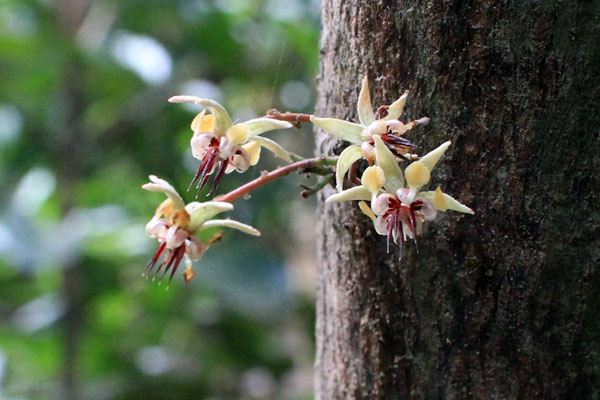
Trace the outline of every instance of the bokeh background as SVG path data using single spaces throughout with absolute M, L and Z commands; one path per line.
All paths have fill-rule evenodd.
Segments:
M 297 175 L 255 191 L 250 199 L 236 200 L 232 217 L 262 230 L 261 239 L 230 230 L 195 266 L 198 274 L 188 287 L 178 272 L 169 291 L 140 276 L 157 243 L 145 236 L 145 225 L 164 195 L 140 190 L 150 173 L 165 178 L 183 193 L 199 164 L 189 153 L 190 122 L 200 109 L 165 101 L 175 93 L 209 97 L 223 103 L 237 121 L 263 115 L 268 108 L 309 112 L 313 109 L 318 56 L 319 0 L 188 0 L 171 1 L 63 0 L 0 0 L 0 8 L 0 364 L 0 399 L 312 399 L 315 258 L 313 199 L 301 200 L 297 184 L 307 182 Z M 312 154 L 313 141 L 310 128 L 275 132 L 267 135 L 306 157 Z M 227 175 L 218 189 L 221 194 L 281 164 L 266 151 L 258 166 L 243 174 Z M 193 201 L 193 193 L 186 193 L 186 201 Z

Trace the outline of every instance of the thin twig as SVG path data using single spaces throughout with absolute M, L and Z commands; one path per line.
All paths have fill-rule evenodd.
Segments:
M 264 117 L 267 118 L 290 122 L 296 127 L 299 128 L 301 127 L 301 123 L 307 123 L 311 122 L 311 115 L 307 114 L 287 112 L 283 113 L 275 109 L 269 109 Z
M 307 198 L 317 193 L 322 189 L 328 184 L 333 184 L 334 180 L 334 176 L 330 174 L 330 176 L 325 177 L 318 182 L 315 186 L 311 187 L 306 186 L 304 185 L 300 185 L 303 190 L 300 194 L 302 198 Z
M 224 195 L 215 198 L 216 201 L 231 202 L 236 199 L 245 195 L 251 191 L 272 181 L 280 177 L 288 175 L 291 171 L 300 170 L 303 172 L 316 173 L 322 169 L 335 164 L 335 159 L 324 157 L 318 157 L 299 161 L 263 174 L 258 178 L 241 186 L 234 190 Z

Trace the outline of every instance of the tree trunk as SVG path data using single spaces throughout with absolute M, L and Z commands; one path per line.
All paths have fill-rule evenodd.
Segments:
M 429 126 L 416 128 L 406 134 L 425 153 L 448 139 L 453 145 L 433 172 L 432 183 L 474 209 L 475 216 L 449 212 L 425 227 L 417 255 L 413 241 L 407 244 L 401 263 L 397 254 L 386 254 L 385 237 L 377 235 L 370 220 L 361 214 L 355 202 L 326 204 L 322 201 L 333 189 L 321 194 L 319 205 L 320 264 L 317 303 L 317 352 L 315 388 L 317 399 L 447 399 L 582 399 L 599 397 L 599 320 L 600 210 L 599 204 L 600 130 L 600 2 L 592 1 L 364 1 L 322 0 L 321 66 L 317 115 L 356 120 L 356 102 L 362 75 L 369 74 L 373 105 L 389 104 L 408 88 L 411 92 L 402 118 L 405 122 L 426 115 L 433 120 Z M 342 143 L 322 134 L 317 139 L 318 154 L 339 153 Z

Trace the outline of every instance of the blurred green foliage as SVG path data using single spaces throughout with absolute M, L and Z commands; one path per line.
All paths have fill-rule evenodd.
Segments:
M 314 270 L 312 239 L 312 202 L 298 200 L 297 179 L 291 178 L 256 191 L 249 200 L 237 200 L 231 217 L 257 227 L 264 235 L 258 239 L 231 231 L 195 265 L 198 275 L 187 288 L 178 272 L 170 290 L 140 276 L 157 243 L 146 237 L 144 226 L 164 196 L 139 189 L 151 173 L 171 181 L 182 194 L 198 165 L 189 152 L 190 123 L 198 109 L 165 102 L 173 94 L 192 94 L 221 101 L 238 121 L 264 114 L 269 107 L 302 112 L 312 111 L 318 52 L 318 2 L 306 0 L 274 1 L 218 1 L 2 0 L 0 6 L 0 174 L 3 187 L 0 198 L 0 399 L 194 399 L 281 398 L 298 399 L 311 398 L 314 313 L 310 277 Z M 310 129 L 273 132 L 281 144 L 307 156 L 313 152 Z M 227 175 L 218 190 L 222 194 L 278 165 L 274 157 L 264 156 L 258 166 L 244 174 Z M 193 200 L 194 193 L 185 194 L 187 202 Z

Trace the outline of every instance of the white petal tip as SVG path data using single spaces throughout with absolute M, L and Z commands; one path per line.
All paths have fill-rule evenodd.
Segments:
M 180 95 L 176 95 L 178 96 L 173 96 L 168 99 L 168 102 L 173 103 L 182 103 L 195 102 L 198 98 L 194 96 Z

